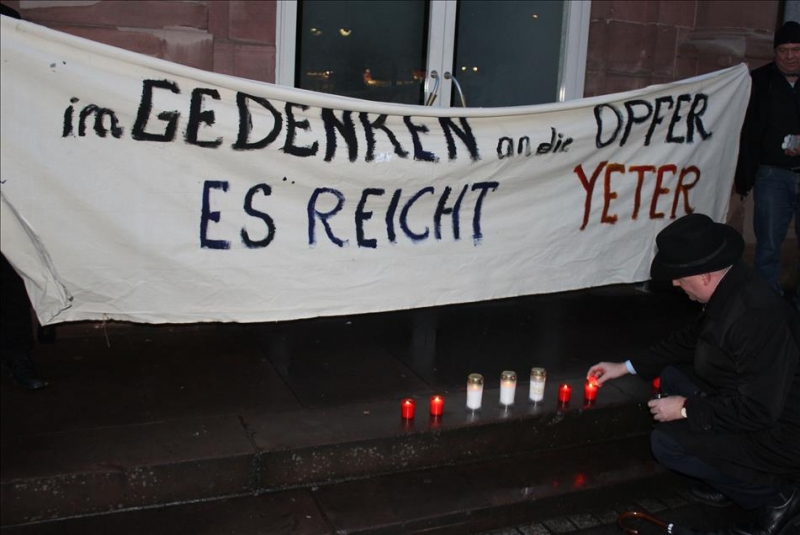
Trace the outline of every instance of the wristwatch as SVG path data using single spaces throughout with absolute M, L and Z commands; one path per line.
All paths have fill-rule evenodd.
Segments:
M 688 418 L 687 413 L 687 411 L 685 405 L 685 401 L 684 404 L 680 411 L 681 416 L 685 419 Z

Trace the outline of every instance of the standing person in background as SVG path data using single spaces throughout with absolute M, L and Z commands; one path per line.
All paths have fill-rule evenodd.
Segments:
M 670 280 L 693 300 L 703 304 L 703 311 L 696 321 L 627 362 L 600 362 L 589 369 L 588 376 L 597 378 L 599 385 L 630 373 L 649 380 L 659 376 L 661 388 L 667 396 L 647 403 L 657 425 L 650 436 L 653 455 L 665 467 L 703 482 L 689 491 L 696 500 L 716 507 L 733 503 L 758 512 L 755 525 L 734 527 L 717 535 L 794 535 L 800 522 L 800 315 L 774 292 L 740 260 L 745 245 L 742 237 L 734 228 L 713 222 L 708 216 L 696 213 L 679 218 L 661 231 L 655 239 L 658 250 L 650 269 L 653 280 Z
M 800 24 L 789 20 L 776 32 L 774 40 L 774 61 L 751 72 L 752 86 L 750 98 L 741 134 L 739 156 L 735 178 L 736 192 L 745 197 L 753 188 L 755 212 L 754 229 L 756 238 L 755 269 L 779 295 L 784 295 L 780 285 L 781 248 L 793 216 L 795 223 L 795 233 L 800 248 L 800 145 L 794 146 L 787 142 L 787 136 L 797 136 L 800 142 L 800 87 L 797 83 L 800 72 Z M 800 260 L 798 260 L 798 288 L 794 299 L 796 308 L 800 309 Z

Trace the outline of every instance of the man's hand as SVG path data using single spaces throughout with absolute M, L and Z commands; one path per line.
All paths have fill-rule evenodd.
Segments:
M 798 142 L 798 138 L 800 138 L 800 134 L 795 134 L 786 136 L 783 147 L 784 149 L 784 153 L 788 156 L 796 156 L 800 154 L 800 145 Z
M 673 396 L 651 400 L 647 403 L 655 421 L 660 422 L 666 422 L 674 420 L 682 419 L 681 410 L 683 408 L 686 398 L 681 396 Z
M 601 362 L 591 367 L 587 373 L 587 377 L 594 377 L 597 381 L 598 386 L 602 386 L 605 381 L 618 378 L 629 373 L 627 368 L 624 362 L 611 363 L 609 362 Z

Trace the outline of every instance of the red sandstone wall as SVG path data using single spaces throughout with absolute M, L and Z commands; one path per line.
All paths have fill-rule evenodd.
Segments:
M 753 68 L 772 60 L 772 35 L 778 25 L 779 5 L 778 0 L 648 0 L 640 1 L 618 0 L 593 0 L 590 27 L 585 92 L 586 97 L 644 87 L 651 84 L 668 82 L 728 67 L 746 61 Z
M 668 82 L 719 69 L 746 61 L 753 67 L 770 60 L 772 53 L 772 33 L 776 27 L 779 13 L 779 0 L 593 0 L 590 28 L 585 95 L 590 96 L 644 87 L 654 83 Z M 2 0 L 19 11 L 24 18 L 62 31 L 198 68 L 268 82 L 275 81 L 275 44 L 276 0 L 188 0 L 58 1 Z
M 149 1 L 130 0 L 78 1 L 48 1 L 3 0 L 4 4 L 18 10 L 24 19 L 61 31 L 197 68 L 263 81 L 275 82 L 275 42 L 276 0 L 188 1 L 165 0 Z

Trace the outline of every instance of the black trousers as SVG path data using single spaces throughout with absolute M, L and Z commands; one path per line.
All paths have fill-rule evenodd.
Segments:
M 736 479 L 712 466 L 689 452 L 673 437 L 656 427 L 651 434 L 651 446 L 654 457 L 664 466 L 671 470 L 700 480 L 715 488 L 741 507 L 751 509 L 765 504 L 782 490 Z M 699 395 L 705 390 L 698 385 L 696 380 L 687 376 L 684 372 L 673 367 L 667 367 L 661 373 L 661 390 L 667 393 L 687 397 Z
M 33 324 L 31 314 L 31 305 L 24 284 L 22 280 L 4 256 L 1 254 L 0 269 L 1 296 L 0 303 L 0 348 L 3 354 L 3 358 L 9 358 L 13 352 L 24 351 L 30 351 L 34 345 Z

